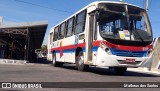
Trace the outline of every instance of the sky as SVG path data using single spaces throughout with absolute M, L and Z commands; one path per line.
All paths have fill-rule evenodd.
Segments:
M 48 21 L 48 26 L 43 43 L 43 44 L 47 44 L 49 31 L 53 26 L 59 23 L 71 15 L 85 6 L 92 2 L 96 1 L 98 0 L 0 0 L 0 16 L 4 17 L 3 18 L 3 23 L 5 24 L 9 24 L 23 22 L 43 21 L 46 20 Z M 149 0 L 149 12 L 148 12 L 152 28 L 154 37 L 159 37 L 160 35 L 160 0 Z M 125 2 L 133 4 L 141 7 L 145 7 L 145 0 L 122 0 Z M 111 0 L 114 1 L 120 1 L 118 0 Z

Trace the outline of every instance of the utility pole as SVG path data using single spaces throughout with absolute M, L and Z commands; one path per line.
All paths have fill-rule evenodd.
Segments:
M 146 7 L 145 7 L 147 14 L 148 12 L 148 0 L 146 0 Z
M 3 23 L 3 18 L 4 17 L 0 16 L 0 25 L 4 24 Z

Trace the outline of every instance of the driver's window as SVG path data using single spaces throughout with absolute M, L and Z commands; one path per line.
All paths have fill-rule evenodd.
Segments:
M 144 17 L 142 17 L 142 19 L 137 21 L 136 24 L 136 29 L 145 30 L 145 24 Z

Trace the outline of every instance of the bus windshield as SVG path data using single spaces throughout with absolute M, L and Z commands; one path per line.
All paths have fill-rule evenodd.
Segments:
M 152 39 L 152 34 L 151 29 L 148 23 L 149 21 L 147 16 L 145 10 L 144 10 L 140 8 L 128 5 L 118 5 L 102 4 L 101 6 L 104 10 L 100 12 L 100 16 L 99 27 L 101 37 L 113 43 L 126 45 L 130 44 L 131 45 L 137 43 L 136 45 L 140 43 L 138 42 L 142 42 L 144 43 L 139 45 L 147 45 L 151 43 Z M 116 41 L 118 40 L 119 42 Z M 127 41 L 128 43 L 125 42 Z

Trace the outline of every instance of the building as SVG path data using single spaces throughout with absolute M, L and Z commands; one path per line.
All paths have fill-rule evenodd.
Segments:
M 37 22 L 25 22 L 12 24 L 8 25 L 3 25 L 1 22 L 0 29 L 0 58 L 9 59 L 27 60 L 29 60 L 31 55 L 33 55 L 33 53 L 35 49 L 39 49 L 41 47 L 45 34 L 48 24 L 48 22 L 46 21 L 39 21 Z

